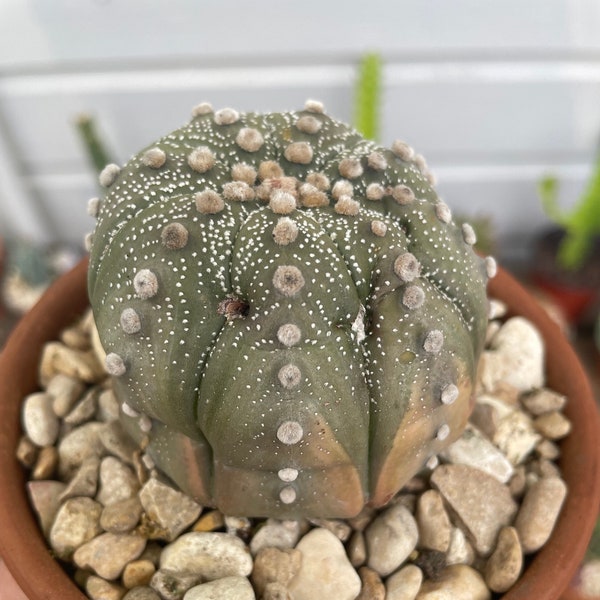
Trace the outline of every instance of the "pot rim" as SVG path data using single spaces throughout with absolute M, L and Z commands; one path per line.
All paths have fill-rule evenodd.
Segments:
M 15 449 L 21 434 L 20 419 L 20 400 L 37 389 L 37 372 L 42 342 L 56 338 L 60 331 L 82 314 L 88 304 L 86 287 L 87 259 L 83 259 L 75 268 L 52 284 L 35 307 L 20 321 L 0 354 L 0 503 L 0 553 L 13 576 L 30 599 L 59 600 L 82 600 L 86 598 L 51 555 L 29 503 L 25 489 L 26 475 L 15 456 Z M 523 576 L 502 598 L 506 600 L 556 600 L 572 579 L 585 554 L 596 520 L 600 498 L 600 419 L 595 401 L 585 373 L 577 357 L 559 328 L 521 285 L 500 267 L 497 276 L 490 282 L 489 295 L 506 303 L 511 316 L 520 315 L 533 322 L 544 337 L 549 386 L 577 401 L 567 402 L 565 415 L 578 426 L 575 431 L 561 442 L 561 466 L 570 464 L 570 469 L 562 473 L 569 490 L 558 522 L 548 542 L 527 565 Z M 35 347 L 35 356 L 23 362 L 19 353 Z M 21 371 L 24 375 L 15 382 L 13 374 Z

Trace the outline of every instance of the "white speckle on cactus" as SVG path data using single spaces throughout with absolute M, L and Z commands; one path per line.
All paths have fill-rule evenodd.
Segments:
M 269 208 L 275 213 L 285 215 L 292 213 L 296 208 L 296 200 L 293 195 L 280 189 L 275 189 L 270 196 Z
M 343 179 L 337 181 L 332 187 L 331 194 L 334 199 L 339 200 L 343 196 L 348 196 L 352 197 L 354 192 L 354 187 L 348 180 Z
M 297 493 L 295 489 L 291 486 L 285 486 L 280 492 L 280 499 L 282 503 L 287 504 L 291 504 L 296 501 Z
M 443 223 L 447 224 L 451 222 L 452 218 L 452 214 L 450 209 L 446 203 L 440 200 L 435 205 L 435 212 L 438 219 Z
M 415 256 L 411 253 L 407 252 L 400 255 L 395 259 L 393 268 L 396 275 L 404 282 L 411 282 L 420 275 L 421 269 L 421 265 Z
M 441 394 L 441 400 L 443 404 L 450 405 L 454 403 L 457 399 L 459 395 L 459 391 L 458 387 L 454 384 L 448 384 L 442 389 Z
M 371 223 L 371 231 L 379 237 L 384 237 L 387 232 L 387 225 L 383 221 L 379 220 L 373 220 Z
M 138 418 L 141 414 L 138 412 L 126 402 L 122 402 L 121 405 L 121 409 L 124 414 L 132 418 Z
M 305 285 L 305 281 L 300 269 L 294 266 L 287 265 L 277 267 L 273 279 L 273 284 L 276 290 L 285 296 L 292 297 L 296 295 Z
M 89 199 L 87 206 L 87 211 L 88 215 L 94 218 L 97 218 L 99 213 L 100 209 L 102 203 L 100 199 L 96 197 Z
M 138 333 L 141 329 L 141 320 L 139 314 L 132 308 L 125 308 L 122 312 L 120 318 L 120 325 L 124 332 L 128 334 L 134 334 Z
M 149 269 L 142 269 L 136 273 L 133 282 L 135 292 L 138 297 L 142 299 L 149 299 L 155 296 L 158 292 L 158 280 L 156 275 Z
M 224 108 L 217 111 L 214 115 L 214 122 L 218 125 L 229 125 L 235 123 L 239 120 L 240 116 L 238 111 L 234 109 L 230 108 Z
M 400 140 L 396 140 L 391 144 L 391 149 L 394 155 L 406 162 L 414 161 L 415 154 L 414 149 L 409 145 L 405 142 Z
M 107 372 L 112 376 L 119 377 L 125 374 L 127 369 L 124 360 L 118 354 L 110 352 L 112 353 L 108 353 L 105 359 L 105 367 Z
M 287 364 L 280 369 L 278 373 L 278 378 L 282 386 L 286 389 L 291 389 L 298 386 L 301 381 L 302 377 L 300 369 L 296 365 L 292 364 Z
M 313 150 L 311 145 L 306 142 L 294 142 L 289 144 L 284 151 L 284 157 L 290 162 L 305 165 L 310 163 L 313 158 Z
M 215 214 L 223 210 L 225 205 L 222 197 L 218 193 L 213 190 L 207 190 L 195 194 L 195 202 L 198 212 L 205 214 Z
M 385 188 L 380 184 L 376 183 L 372 183 L 367 186 L 366 192 L 366 196 L 368 200 L 375 201 L 379 201 L 384 197 L 385 193 Z
M 319 114 L 323 114 L 325 112 L 325 108 L 323 103 L 316 100 L 310 99 L 306 101 L 304 108 L 306 111 Z
M 423 155 L 421 154 L 416 154 L 414 158 L 414 162 L 417 167 L 421 172 L 422 173 L 426 173 L 428 170 L 428 166 L 426 161 Z
M 297 120 L 296 125 L 297 129 L 302 132 L 308 134 L 317 134 L 322 127 L 322 124 L 320 120 L 311 115 L 303 115 Z
M 189 236 L 188 231 L 185 226 L 178 222 L 174 222 L 165 226 L 161 232 L 161 239 L 163 246 L 170 250 L 178 250 L 183 248 L 187 245 Z
M 273 230 L 273 238 L 276 244 L 284 246 L 293 242 L 297 239 L 298 233 L 298 226 L 291 218 L 284 217 L 279 219 Z
M 491 279 L 495 277 L 497 273 L 497 262 L 493 257 L 489 256 L 485 258 L 484 262 L 487 276 Z
M 85 235 L 84 240 L 84 245 L 85 249 L 89 252 L 91 249 L 93 244 L 94 236 L 94 232 L 90 232 Z
M 109 164 L 99 173 L 99 182 L 102 187 L 107 188 L 113 185 L 120 173 L 121 169 L 118 165 L 114 164 Z
M 446 440 L 448 437 L 450 433 L 450 428 L 448 424 L 443 424 L 438 430 L 436 434 L 436 436 L 437 440 L 442 441 Z
M 254 128 L 241 128 L 236 138 L 236 143 L 244 150 L 251 153 L 257 152 L 261 148 L 264 143 L 264 138 L 260 131 Z
M 425 299 L 425 294 L 422 288 L 415 285 L 411 285 L 405 289 L 402 299 L 402 303 L 410 310 L 415 310 L 423 306 Z
M 231 172 L 231 176 L 233 180 L 238 181 L 242 181 L 251 186 L 254 185 L 257 177 L 257 173 L 256 169 L 252 166 L 246 163 L 238 163 L 232 166 Z
M 324 173 L 314 172 L 308 174 L 306 178 L 306 182 L 321 191 L 327 191 L 331 188 L 331 184 L 329 179 Z
M 192 117 L 195 118 L 203 116 L 209 114 L 213 112 L 213 108 L 211 104 L 207 102 L 203 102 L 193 107 L 192 112 Z
M 415 194 L 411 188 L 403 184 L 395 185 L 392 191 L 392 196 L 397 203 L 401 205 L 407 205 L 412 203 L 415 199 Z
M 360 208 L 360 203 L 349 196 L 343 194 L 339 199 L 334 206 L 334 209 L 337 214 L 349 216 L 355 216 L 359 214 Z
M 290 483 L 296 480 L 298 476 L 299 472 L 297 469 L 288 467 L 279 470 L 278 475 L 279 479 L 284 482 Z
M 222 190 L 223 198 L 227 200 L 243 202 L 253 200 L 255 197 L 255 190 L 245 182 L 241 181 L 234 181 L 225 183 Z
M 356 158 L 343 158 L 340 162 L 338 166 L 338 170 L 341 176 L 350 179 L 354 179 L 359 177 L 364 173 L 363 168 L 360 160 Z
M 189 155 L 187 159 L 188 165 L 195 171 L 199 173 L 204 173 L 210 170 L 215 165 L 215 157 L 212 151 L 207 146 L 201 146 L 194 149 Z
M 326 206 L 329 204 L 329 198 L 326 193 L 309 183 L 305 183 L 300 186 L 298 191 L 300 196 L 301 205 L 307 208 L 314 208 Z
M 278 339 L 283 345 L 287 347 L 291 347 L 295 345 L 300 342 L 301 338 L 301 332 L 297 325 L 291 323 L 287 323 L 279 327 L 277 334 Z
M 474 245 L 477 240 L 476 234 L 472 226 L 467 223 L 463 223 L 462 228 L 463 238 L 465 242 L 470 245 Z
M 441 330 L 433 330 L 428 332 L 423 343 L 423 347 L 425 351 L 431 354 L 438 354 L 442 349 L 444 342 L 444 336 Z
M 141 158 L 142 164 L 150 168 L 157 169 L 161 168 L 166 162 L 167 157 L 165 152 L 161 149 L 157 147 L 153 147 L 144 152 Z
M 287 445 L 293 445 L 299 443 L 302 439 L 304 434 L 302 426 L 297 421 L 285 421 L 278 427 L 276 435 L 281 442 Z
M 280 164 L 272 160 L 268 160 L 260 163 L 258 170 L 258 177 L 260 181 L 271 179 L 276 179 L 280 178 L 284 176 L 284 172 Z
M 140 415 L 139 419 L 138 420 L 138 425 L 140 429 L 143 433 L 148 433 L 151 431 L 152 427 L 152 422 L 150 418 L 146 415 Z
M 379 171 L 384 171 L 388 167 L 388 163 L 386 158 L 382 153 L 377 151 L 372 151 L 368 156 L 367 163 L 370 168 Z
M 436 469 L 439 465 L 440 463 L 439 459 L 437 455 L 432 455 L 427 461 L 425 466 L 429 469 L 432 470 Z

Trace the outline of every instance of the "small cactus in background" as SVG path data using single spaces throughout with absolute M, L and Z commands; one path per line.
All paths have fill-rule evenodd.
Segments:
M 377 507 L 388 502 L 407 480 L 461 433 L 470 411 L 474 377 L 487 323 L 486 277 L 493 275 L 494 259 L 482 260 L 473 253 L 474 234 L 469 225 L 455 226 L 449 207 L 435 195 L 424 160 L 402 141 L 384 149 L 326 115 L 321 104 L 310 100 L 301 112 L 254 114 L 197 105 L 190 123 L 142 151 L 122 168 L 109 164 L 99 176 L 107 196 L 89 202 L 98 224 L 90 240 L 89 296 L 126 428 L 138 439 L 153 462 L 203 505 L 216 505 L 227 514 L 281 517 L 349 517 L 358 513 L 366 502 Z

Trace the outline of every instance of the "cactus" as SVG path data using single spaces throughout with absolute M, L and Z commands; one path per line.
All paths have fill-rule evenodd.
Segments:
M 141 444 L 150 460 L 203 505 L 218 506 L 225 514 L 282 517 L 352 517 L 366 505 L 384 506 L 404 483 L 462 432 L 471 408 L 474 377 L 487 323 L 486 281 L 494 269 L 493 259 L 481 260 L 473 251 L 474 235 L 470 226 L 455 226 L 449 207 L 436 196 L 426 164 L 408 145 L 397 140 L 389 150 L 363 138 L 353 129 L 328 117 L 319 102 L 309 100 L 302 112 L 242 114 L 232 109 L 213 110 L 207 103 L 194 107 L 192 122 L 142 151 L 122 168 L 109 164 L 99 176 L 108 193 L 89 204 L 98 221 L 90 242 L 89 295 L 126 428 Z

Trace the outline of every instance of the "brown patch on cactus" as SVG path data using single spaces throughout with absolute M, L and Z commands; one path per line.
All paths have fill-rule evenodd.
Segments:
M 388 167 L 388 163 L 383 153 L 377 151 L 373 151 L 368 155 L 367 162 L 368 166 L 372 169 L 378 171 L 384 171 Z
M 298 443 L 302 440 L 304 433 L 302 426 L 297 421 L 285 421 L 278 427 L 276 435 L 278 440 L 287 445 L 293 445 Z
M 202 102 L 192 108 L 192 117 L 195 118 L 203 116 L 209 114 L 213 112 L 213 108 L 211 104 L 207 102 Z
M 254 185 L 257 177 L 257 172 L 255 168 L 250 165 L 246 163 L 238 163 L 232 166 L 231 175 L 232 179 L 236 181 L 240 181 L 244 182 L 250 186 Z
M 421 265 L 414 255 L 408 252 L 403 254 L 402 254 L 395 259 L 394 266 L 394 273 L 404 282 L 410 282 L 420 276 L 421 269 Z
M 258 168 L 258 180 L 263 181 L 269 179 L 273 179 L 280 178 L 284 176 L 284 172 L 282 168 L 278 162 L 271 160 L 261 162 Z
M 392 189 L 391 194 L 394 199 L 398 204 L 403 205 L 407 205 L 412 203 L 415 199 L 415 194 L 411 188 L 403 184 L 398 184 Z
M 279 327 L 277 334 L 277 338 L 283 345 L 287 347 L 291 347 L 295 345 L 300 342 L 301 338 L 301 332 L 297 325 L 288 323 Z
M 370 228 L 372 232 L 379 237 L 384 237 L 387 232 L 387 225 L 383 221 L 375 220 L 371 222 Z
M 363 168 L 360 160 L 356 158 L 343 158 L 340 162 L 338 166 L 338 170 L 341 176 L 350 179 L 354 179 L 359 177 L 364 173 Z
M 294 142 L 289 144 L 284 151 L 284 156 L 289 162 L 306 165 L 312 161 L 313 157 L 313 150 L 310 144 L 306 142 Z
M 415 153 L 412 147 L 405 142 L 400 140 L 395 140 L 391 146 L 391 150 L 395 156 L 406 162 L 413 161 L 415 157 Z
M 188 165 L 195 171 L 199 173 L 204 173 L 210 170 L 215 165 L 215 157 L 212 151 L 207 146 L 200 146 L 193 150 L 189 155 L 187 159 Z
M 438 354 L 442 349 L 444 342 L 444 337 L 443 333 L 439 330 L 433 330 L 428 332 L 423 343 L 423 347 L 426 352 L 433 354 Z
M 302 377 L 300 369 L 296 365 L 292 364 L 287 364 L 280 369 L 278 373 L 278 378 L 281 384 L 284 388 L 289 389 L 293 388 L 299 385 L 301 381 Z
M 376 183 L 372 183 L 367 186 L 366 192 L 366 196 L 368 200 L 375 201 L 379 201 L 384 197 L 385 193 L 385 188 L 380 184 Z
M 423 306 L 425 299 L 425 294 L 422 288 L 416 285 L 412 285 L 407 287 L 403 295 L 402 300 L 404 306 L 411 310 L 415 310 Z
M 343 196 L 352 196 L 354 191 L 354 187 L 349 181 L 345 180 L 338 180 L 332 187 L 331 194 L 334 199 L 339 200 Z
M 215 214 L 223 210 L 225 205 L 222 197 L 216 192 L 212 190 L 205 190 L 195 195 L 195 202 L 198 212 L 205 214 Z
M 155 274 L 150 269 L 143 269 L 138 271 L 134 277 L 133 283 L 135 292 L 138 297 L 142 299 L 149 299 L 155 296 L 158 292 L 158 280 Z
M 289 244 L 295 241 L 298 235 L 298 228 L 295 222 L 289 218 L 286 217 L 279 219 L 273 230 L 273 238 L 276 244 L 284 246 Z
M 295 125 L 299 131 L 309 134 L 316 134 L 322 128 L 322 124 L 320 120 L 311 115 L 304 115 L 299 118 Z
M 108 353 L 105 359 L 105 363 L 106 371 L 111 375 L 116 377 L 120 377 L 125 374 L 127 369 L 124 361 L 118 354 L 114 353 Z
M 230 108 L 224 108 L 217 111 L 214 115 L 214 122 L 218 125 L 229 125 L 235 123 L 239 120 L 240 116 L 238 111 L 234 109 Z
M 250 307 L 247 302 L 237 297 L 231 296 L 233 297 L 227 297 L 218 304 L 217 311 L 219 315 L 225 316 L 228 321 L 240 318 L 244 318 L 248 315 Z
M 142 156 L 141 160 L 143 165 L 154 169 L 158 169 L 164 166 L 166 162 L 167 157 L 165 152 L 161 148 L 155 147 L 147 150 Z
M 317 172 L 312 172 L 307 175 L 306 179 L 306 183 L 312 185 L 319 190 L 325 192 L 330 189 L 331 185 L 329 178 L 323 173 Z
M 242 202 L 249 201 L 255 199 L 255 191 L 246 182 L 240 181 L 233 181 L 233 182 L 224 183 L 222 193 L 225 200 Z
M 161 232 L 161 242 L 168 250 L 178 250 L 184 248 L 187 244 L 189 236 L 188 231 L 181 223 L 175 222 L 164 227 Z
M 139 314 L 132 308 L 127 308 L 122 311 L 120 318 L 120 325 L 124 332 L 131 335 L 137 333 L 141 330 L 141 320 Z
M 293 195 L 285 191 L 279 189 L 275 189 L 270 196 L 269 208 L 275 213 L 284 215 L 292 213 L 296 208 L 296 200 Z
M 306 183 L 300 186 L 299 191 L 301 205 L 307 208 L 314 208 L 326 206 L 329 204 L 329 197 L 324 192 L 319 190 L 315 186 L 308 183 Z
M 107 188 L 113 185 L 120 173 L 121 169 L 118 165 L 114 164 L 109 164 L 99 173 L 99 182 L 102 187 Z
M 256 152 L 261 148 L 264 143 L 264 138 L 260 131 L 254 128 L 241 128 L 236 138 L 236 143 L 244 150 L 251 153 Z
M 360 209 L 360 203 L 349 196 L 343 195 L 339 199 L 334 206 L 334 209 L 337 214 L 349 216 L 355 216 L 359 213 Z
M 294 266 L 287 265 L 277 267 L 273 279 L 273 284 L 276 290 L 288 297 L 294 296 L 305 286 L 305 281 L 300 269 Z

